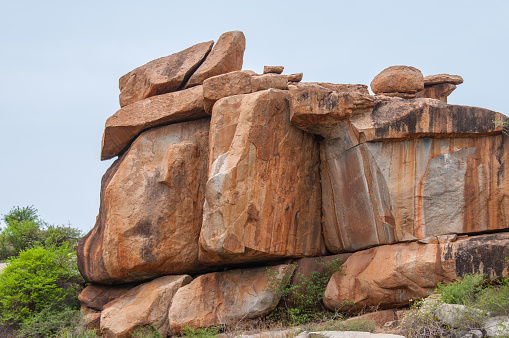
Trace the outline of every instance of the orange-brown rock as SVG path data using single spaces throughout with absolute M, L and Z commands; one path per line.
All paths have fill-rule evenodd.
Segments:
M 145 98 L 175 91 L 179 89 L 197 68 L 210 51 L 213 45 L 213 41 L 210 41 L 197 44 L 182 51 L 169 56 L 157 59 L 133 70 L 120 78 L 119 83 L 119 87 L 121 92 L 119 96 L 121 108 L 125 106 Z
M 264 66 L 263 74 L 273 73 L 277 74 L 281 74 L 283 72 L 284 68 L 283 66 Z
M 325 252 L 320 227 L 320 194 L 318 145 L 312 136 L 292 126 L 289 119 L 288 91 L 270 89 L 254 93 L 227 97 L 216 102 L 213 109 L 211 124 L 208 179 L 205 196 L 203 225 L 200 236 L 200 260 L 209 264 L 221 262 L 240 262 L 285 257 L 315 256 Z
M 303 73 L 297 73 L 293 74 L 287 75 L 288 82 L 299 82 L 301 81 L 303 77 Z
M 86 329 L 87 330 L 99 330 L 100 328 L 100 323 L 101 313 L 88 313 L 90 314 L 82 315 L 81 317 L 81 321 L 80 326 Z
M 375 323 L 378 328 L 384 328 L 384 324 L 392 321 L 396 320 L 395 310 L 391 309 L 381 310 L 373 312 L 367 313 L 363 315 L 352 317 L 347 319 L 346 322 L 363 322 L 370 321 Z
M 103 285 L 89 285 L 79 294 L 78 298 L 82 305 L 95 310 L 102 311 L 105 305 L 111 301 L 119 297 L 130 290 L 136 286 L 135 284 L 124 284 L 122 285 L 109 286 Z
M 273 283 L 289 278 L 293 271 L 293 266 L 284 264 L 268 268 L 264 267 L 234 270 L 211 273 L 199 276 L 189 284 L 179 289 L 175 295 L 169 311 L 169 318 L 170 330 L 173 335 L 178 334 L 186 324 L 192 328 L 205 327 L 215 325 L 229 325 L 236 324 L 244 320 L 255 318 L 265 315 L 275 308 L 279 300 L 279 296 L 270 287 L 267 269 L 273 270 Z
M 148 98 L 130 105 L 119 110 L 106 121 L 102 142 L 101 155 L 101 160 L 109 159 L 122 153 L 137 136 L 143 131 L 153 127 L 173 123 L 198 119 L 209 116 L 204 112 L 203 97 L 203 86 L 196 86 L 198 87 Z
M 216 101 L 222 98 L 234 95 L 252 93 L 251 78 L 255 73 L 248 70 L 243 71 L 236 71 L 211 77 L 207 79 L 203 82 L 203 96 L 205 111 L 210 114 L 213 106 Z
M 372 96 L 356 92 L 337 92 L 320 85 L 309 84 L 304 86 L 290 86 L 290 119 L 292 124 L 297 127 L 308 132 L 321 135 L 325 137 L 331 132 L 335 131 L 337 123 L 350 117 L 355 114 L 369 113 L 378 101 Z
M 375 94 L 388 93 L 407 93 L 414 94 L 423 89 L 424 87 L 424 79 L 422 74 L 417 68 L 406 66 L 392 66 L 385 69 L 375 77 L 371 83 L 371 89 Z
M 417 98 L 428 98 L 437 99 L 447 103 L 447 97 L 456 89 L 456 85 L 448 83 L 438 83 L 440 84 L 425 85 L 424 89 L 415 94 Z
M 463 79 L 462 77 L 458 75 L 442 74 L 438 74 L 436 75 L 432 75 L 424 77 L 424 85 L 427 86 L 438 84 L 448 83 L 449 84 L 458 85 L 463 83 Z
M 143 280 L 163 275 L 185 273 L 202 270 L 202 266 L 198 261 L 198 240 L 202 219 L 202 210 L 207 173 L 209 119 L 203 119 L 195 121 L 187 122 L 154 128 L 142 133 L 133 143 L 129 149 L 112 167 L 105 175 L 102 184 L 100 212 L 95 226 L 80 242 L 78 249 L 78 266 L 86 281 L 101 284 L 112 284 Z
M 394 308 L 406 305 L 412 300 L 416 300 L 427 296 L 433 292 L 438 283 L 446 283 L 451 282 L 469 273 L 484 273 L 486 278 L 494 278 L 498 276 L 508 276 L 509 262 L 505 259 L 509 252 L 509 232 L 469 237 L 465 236 L 455 241 L 441 244 L 423 244 L 415 242 L 386 245 L 373 248 L 355 253 L 348 258 L 342 271 L 333 275 L 326 289 L 324 297 L 324 303 L 329 309 L 358 310 L 370 306 L 377 306 L 381 308 Z M 344 302 L 354 302 L 351 307 Z
M 286 75 L 275 74 L 273 73 L 267 73 L 269 74 L 257 75 L 253 75 L 251 80 L 252 86 L 252 91 L 254 92 L 268 89 L 272 88 L 279 89 L 288 89 L 288 80 Z
M 214 47 L 203 63 L 198 68 L 190 78 L 186 85 L 187 88 L 202 84 L 205 79 L 218 75 L 242 69 L 244 51 L 245 49 L 245 35 L 240 31 L 230 31 L 222 34 Z
M 314 82 L 299 82 L 295 83 L 291 83 L 291 85 L 299 87 L 302 86 L 314 86 L 318 85 L 337 92 L 357 92 L 369 95 L 369 92 L 367 86 L 362 84 L 336 84 L 332 83 Z M 288 81 L 294 81 L 289 78 Z
M 168 315 L 168 311 L 172 303 L 174 296 L 179 289 L 191 282 L 192 278 L 187 275 L 167 276 L 161 277 L 140 285 L 132 289 L 132 290 L 106 305 L 105 309 L 101 312 L 100 327 L 106 336 L 119 337 L 131 337 L 131 333 L 140 327 L 151 325 L 164 337 L 167 335 L 169 326 Z
M 502 133 L 502 126 L 495 126 L 494 121 L 508 121 L 507 117 L 495 112 L 479 108 L 448 105 L 439 101 L 427 99 L 406 100 L 395 98 L 374 98 L 375 107 L 350 106 L 350 114 L 337 114 L 339 104 L 336 96 L 310 86 L 294 87 L 290 86 L 290 105 L 293 123 L 302 129 L 319 134 L 325 138 L 321 143 L 321 169 L 323 222 L 324 237 L 328 249 L 334 253 L 358 250 L 372 246 L 451 233 L 470 233 L 509 227 L 509 184 L 504 165 L 509 159 L 509 140 Z

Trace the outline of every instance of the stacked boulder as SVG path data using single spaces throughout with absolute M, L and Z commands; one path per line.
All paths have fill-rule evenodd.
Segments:
M 262 75 L 242 68 L 245 39 L 242 31 L 224 33 L 216 43 L 206 42 L 141 66 L 120 78 L 120 109 L 106 121 L 100 158 L 118 157 L 102 178 L 100 210 L 95 227 L 81 241 L 78 248 L 78 268 L 87 282 L 93 283 L 80 294 L 84 313 L 109 336 L 126 337 L 138 327 L 152 324 L 163 334 L 178 334 L 184 326 L 199 327 L 234 323 L 268 314 L 278 304 L 278 296 L 268 287 L 267 268 L 279 280 L 291 277 L 295 266 L 288 264 L 294 259 L 309 272 L 317 268 L 310 257 L 338 255 L 347 262 L 343 273 L 331 277 L 323 302 L 330 309 L 344 308 L 345 300 L 353 310 L 367 306 L 398 307 L 430 293 L 439 282 L 453 281 L 466 273 L 483 272 L 488 278 L 508 274 L 509 229 L 509 175 L 504 174 L 509 158 L 509 140 L 497 123 L 509 120 L 505 115 L 484 109 L 446 104 L 446 99 L 461 77 L 443 74 L 426 78 L 414 67 L 396 66 L 383 71 L 370 84 L 376 95 L 370 95 L 364 84 L 301 83 L 303 73 L 284 75 L 282 66 L 266 66 Z

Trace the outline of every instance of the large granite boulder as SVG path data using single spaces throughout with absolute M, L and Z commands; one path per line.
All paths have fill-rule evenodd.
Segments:
M 169 56 L 157 59 L 137 68 L 121 77 L 119 81 L 119 87 L 121 92 L 119 96 L 120 106 L 122 107 L 151 96 L 172 92 L 178 90 L 198 67 L 208 54 L 212 48 L 214 42 L 210 41 L 197 44 L 182 51 Z
M 119 110 L 106 121 L 102 142 L 101 153 L 101 160 L 109 159 L 122 153 L 139 134 L 143 131 L 158 126 L 208 117 L 204 110 L 203 95 L 203 86 L 198 86 L 185 90 L 151 97 L 131 104 Z
M 321 166 L 323 229 L 327 248 L 334 253 L 358 250 L 372 246 L 422 238 L 449 233 L 468 233 L 509 228 L 509 175 L 505 175 L 505 164 L 509 159 L 509 138 L 502 134 L 502 127 L 496 127 L 493 121 L 507 121 L 507 117 L 495 112 L 479 108 L 449 105 L 433 99 L 404 100 L 399 98 L 379 98 L 357 93 L 337 93 L 314 86 L 290 87 L 291 122 L 297 127 L 321 135 Z
M 279 300 L 279 296 L 274 287 L 282 280 L 288 280 L 293 272 L 293 265 L 283 264 L 267 268 L 263 267 L 216 272 L 199 276 L 189 284 L 179 289 L 175 295 L 169 311 L 169 326 L 172 334 L 178 334 L 186 325 L 192 328 L 205 327 L 215 325 L 230 325 L 265 315 L 275 308 Z
M 509 254 L 509 232 L 468 237 L 464 236 L 452 242 L 450 236 L 443 236 L 427 241 L 427 244 L 416 242 L 385 245 L 354 253 L 346 260 L 344 269 L 340 272 L 334 274 L 325 290 L 324 303 L 330 310 L 359 310 L 365 307 L 374 306 L 381 308 L 394 308 L 406 305 L 412 300 L 416 300 L 427 296 L 434 291 L 438 283 L 446 283 L 454 281 L 468 273 L 482 273 L 487 278 L 495 278 L 501 276 L 508 276 L 509 263 L 506 259 Z
M 216 102 L 212 114 L 209 151 L 209 169 L 205 195 L 203 225 L 200 236 L 200 260 L 208 264 L 231 263 L 287 257 L 315 256 L 324 253 L 324 248 L 320 222 L 321 217 L 318 144 L 311 135 L 292 126 L 289 119 L 288 91 L 270 89 L 254 93 L 227 97 Z
M 399 93 L 408 94 L 414 94 L 420 91 L 424 88 L 424 78 L 420 70 L 416 68 L 408 66 L 392 66 L 385 69 L 376 76 L 372 81 L 370 85 L 372 90 L 375 94 L 395 94 Z
M 164 337 L 167 335 L 169 326 L 168 312 L 175 294 L 183 286 L 191 282 L 192 278 L 186 275 L 160 277 L 149 282 L 139 285 L 128 292 L 107 304 L 101 313 L 100 328 L 105 335 L 119 338 L 126 337 L 131 337 L 131 333 L 140 327 L 151 325 Z
M 129 283 L 128 284 L 116 285 L 89 285 L 83 289 L 78 298 L 82 306 L 93 310 L 102 311 L 105 305 L 110 302 L 126 293 L 136 286 L 135 284 Z
M 207 172 L 209 119 L 203 119 L 195 121 L 176 124 L 151 129 L 141 134 L 133 143 L 129 149 L 112 167 L 105 175 L 102 187 L 100 212 L 94 229 L 80 241 L 78 248 L 78 266 L 86 281 L 102 284 L 122 283 L 147 279 L 168 274 L 176 274 L 201 270 L 202 266 L 198 260 L 198 240 L 202 219 L 202 210 Z
M 193 74 L 189 79 L 186 85 L 187 88 L 202 84 L 205 79 L 218 75 L 242 69 L 244 52 L 246 43 L 244 34 L 240 31 L 232 31 L 221 34 L 215 46 L 205 60 Z

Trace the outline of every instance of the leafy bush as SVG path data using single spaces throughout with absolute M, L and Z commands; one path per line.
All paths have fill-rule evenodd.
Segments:
M 279 304 L 271 314 L 269 318 L 292 324 L 302 324 L 318 318 L 326 310 L 323 304 L 322 299 L 327 285 L 330 279 L 335 272 L 341 271 L 343 262 L 339 258 L 335 258 L 328 264 L 322 259 L 318 262 L 325 267 L 321 272 L 315 271 L 306 276 L 301 273 L 293 278 L 299 282 L 291 283 L 291 275 L 284 279 L 278 279 L 278 273 L 268 268 L 266 274 L 268 280 L 268 285 L 267 290 L 276 294 L 276 296 L 281 298 Z
M 60 336 L 64 333 L 61 328 L 76 328 L 79 324 L 81 315 L 79 310 L 68 308 L 60 309 L 56 309 L 52 306 L 47 306 L 40 312 L 29 318 L 25 319 L 21 325 L 21 329 L 17 331 L 18 336 L 25 337 L 55 337 Z
M 33 206 L 23 207 L 24 208 L 16 207 L 12 208 L 8 214 L 4 215 L 3 220 L 6 226 L 0 234 L 0 240 L 2 259 L 19 254 L 23 250 L 39 245 L 42 239 L 40 232 L 40 227 L 45 223 L 40 220 L 37 214 L 37 210 Z
M 19 257 L 10 259 L 7 266 L 0 276 L 0 324 L 22 323 L 49 306 L 53 306 L 53 309 L 78 308 L 77 296 L 79 287 L 79 283 L 83 282 L 76 265 L 76 255 L 68 243 L 57 248 L 50 248 L 36 247 L 21 252 Z
M 445 303 L 454 304 L 466 305 L 470 304 L 474 301 L 477 294 L 482 288 L 480 284 L 483 280 L 483 276 L 479 274 L 467 274 L 462 279 L 452 283 L 446 285 L 441 283 L 439 283 L 437 287 L 437 291 L 441 296 L 442 299 Z
M 185 325 L 182 330 L 182 332 L 180 336 L 188 337 L 205 338 L 215 337 L 219 332 L 221 327 L 213 326 L 205 328 L 199 328 L 195 329 L 190 327 L 189 325 Z

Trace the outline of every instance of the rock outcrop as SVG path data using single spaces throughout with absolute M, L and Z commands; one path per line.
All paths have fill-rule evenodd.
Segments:
M 335 274 L 329 282 L 324 299 L 325 306 L 335 310 L 358 310 L 369 305 L 392 309 L 429 294 L 439 282 L 453 281 L 468 273 L 484 273 L 486 278 L 508 275 L 509 237 L 509 154 L 508 117 L 486 109 L 447 104 L 447 96 L 464 80 L 458 75 L 441 74 L 424 77 L 418 69 L 406 66 L 389 67 L 376 76 L 370 86 L 376 95 L 370 95 L 366 85 L 301 81 L 304 74 L 282 74 L 284 66 L 266 66 L 262 75 L 242 68 L 245 40 L 243 32 L 225 32 L 216 44 L 205 42 L 137 68 L 120 78 L 121 108 L 106 121 L 100 159 L 117 157 L 101 181 L 101 202 L 96 225 L 78 244 L 78 266 L 85 280 L 91 284 L 79 295 L 86 324 L 114 337 L 128 336 L 139 326 L 154 325 L 163 335 L 179 333 L 186 324 L 193 328 L 211 325 L 231 325 L 268 314 L 276 305 L 279 297 L 270 284 L 284 280 L 300 286 L 302 279 L 325 270 L 324 262 L 344 261 L 343 272 Z M 290 296 L 285 304 L 296 304 Z
M 115 300 L 107 304 L 101 314 L 100 325 L 101 330 L 108 336 L 121 337 L 130 337 L 132 332 L 140 327 L 151 325 L 165 337 L 168 332 L 169 325 L 168 316 L 168 311 L 171 306 L 175 293 L 193 279 L 189 276 L 185 275 L 177 276 L 161 277 L 149 282 L 139 285 Z
M 420 299 L 427 296 L 433 292 L 438 283 L 445 283 L 454 281 L 468 273 L 480 273 L 485 274 L 487 278 L 509 275 L 509 262 L 505 259 L 509 253 L 509 233 L 494 234 L 469 237 L 461 237 L 454 241 L 441 242 L 440 236 L 427 244 L 423 244 L 416 242 L 385 245 L 354 253 L 345 262 L 345 267 L 341 273 L 334 274 L 327 287 L 324 297 L 324 304 L 330 309 L 360 309 L 371 306 L 382 308 L 388 308 L 406 305 L 412 300 Z
M 204 216 L 200 239 L 200 260 L 209 264 L 224 262 L 236 263 L 248 261 L 288 257 L 317 256 L 325 253 L 320 222 L 320 185 L 318 172 L 319 158 L 318 144 L 311 135 L 307 134 L 291 125 L 287 91 L 271 89 L 250 94 L 238 95 L 221 99 L 214 105 L 210 130 L 208 181 L 205 190 Z
M 196 121 L 181 123 L 150 129 L 140 135 L 117 163 L 114 172 L 106 173 L 108 177 L 104 180 L 100 213 L 95 227 L 80 243 L 78 250 L 80 271 L 87 282 L 106 284 L 145 280 L 163 275 L 196 272 L 203 268 L 198 259 L 198 239 L 201 227 L 204 192 L 207 174 L 209 119 L 202 119 Z
M 270 287 L 267 269 L 272 271 L 273 285 L 278 285 L 277 280 L 287 279 L 293 272 L 291 265 L 279 265 L 268 268 L 241 269 L 207 274 L 200 276 L 184 287 L 178 290 L 174 297 L 169 312 L 169 326 L 172 334 L 179 334 L 185 325 L 192 327 L 219 325 L 230 325 L 268 314 L 277 304 L 279 300 L 276 290 Z
M 119 98 L 121 107 L 149 97 L 175 91 L 181 87 L 183 83 L 187 80 L 209 53 L 213 45 L 213 40 L 195 45 L 175 54 L 152 61 L 128 73 L 120 78 L 119 83 L 119 87 L 121 92 Z

